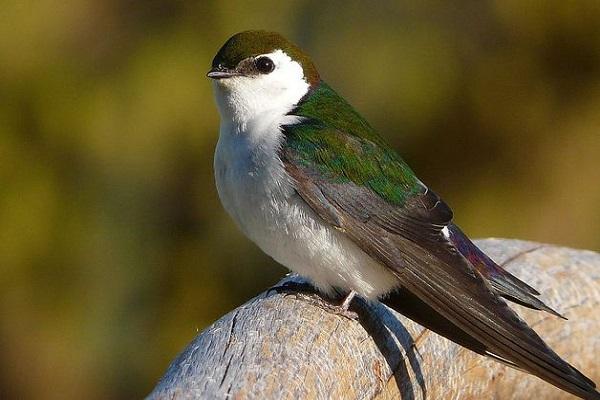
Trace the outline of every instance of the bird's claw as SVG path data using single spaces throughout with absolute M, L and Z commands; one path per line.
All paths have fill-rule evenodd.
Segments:
M 306 282 L 289 281 L 280 285 L 272 287 L 266 291 L 267 297 L 271 291 L 282 294 L 286 297 L 288 296 L 292 296 L 297 299 L 304 301 L 314 306 L 321 308 L 329 313 L 341 316 L 354 321 L 360 319 L 357 313 L 348 309 L 352 298 L 347 296 L 340 305 L 335 304 L 322 297 L 312 285 Z
M 291 293 L 291 295 L 308 303 L 312 305 L 320 308 L 331 314 L 333 314 L 355 321 L 359 319 L 359 317 L 357 313 L 348 309 L 342 305 L 333 304 L 322 297 L 318 295 L 312 294 L 314 295 L 303 293 Z

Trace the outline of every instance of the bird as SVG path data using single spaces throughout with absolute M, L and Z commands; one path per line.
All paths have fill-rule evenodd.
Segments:
M 370 301 L 381 301 L 419 323 L 467 348 L 534 375 L 563 390 L 584 399 L 600 400 L 594 382 L 556 354 L 507 304 L 506 300 L 562 317 L 541 301 L 536 290 L 499 266 L 470 240 L 453 221 L 453 211 L 438 195 L 421 181 L 402 158 L 350 104 L 323 80 L 311 58 L 299 47 L 276 32 L 254 30 L 237 33 L 227 40 L 215 55 L 209 73 L 220 118 L 219 136 L 214 155 L 215 182 L 221 203 L 243 233 L 271 258 L 307 280 L 322 294 L 334 297 L 340 293 L 346 295 L 340 309 L 346 310 L 355 295 Z

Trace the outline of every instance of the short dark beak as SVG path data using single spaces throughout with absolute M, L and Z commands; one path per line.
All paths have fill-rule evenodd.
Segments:
M 221 66 L 215 66 L 217 67 L 213 67 L 207 74 L 207 78 L 208 77 L 212 79 L 224 79 L 236 76 L 239 76 L 240 74 L 233 70 L 230 70 Z

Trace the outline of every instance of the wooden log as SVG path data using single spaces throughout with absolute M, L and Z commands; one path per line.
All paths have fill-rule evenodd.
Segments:
M 489 399 L 560 399 L 573 397 L 537 378 L 471 352 L 426 329 L 379 303 L 368 303 L 362 300 L 355 301 L 351 308 L 360 315 L 358 322 L 335 314 L 300 297 L 269 291 L 262 294 L 224 316 L 199 334 L 172 363 L 148 398 L 155 399 Z M 515 240 L 486 239 L 477 242 L 491 257 L 510 271 L 539 290 L 544 301 L 570 319 L 565 321 L 545 313 L 514 306 L 521 316 L 562 356 L 596 382 L 600 381 L 600 253 Z

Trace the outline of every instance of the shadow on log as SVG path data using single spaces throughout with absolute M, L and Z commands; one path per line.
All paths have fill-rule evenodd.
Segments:
M 379 303 L 368 303 L 360 299 L 353 302 L 351 309 L 359 315 L 358 321 L 334 314 L 304 298 L 272 291 L 267 291 L 226 315 L 200 333 L 172 363 L 148 398 L 155 399 L 488 399 L 560 399 L 573 397 L 537 378 L 471 352 L 426 329 Z M 478 245 L 496 261 L 517 276 L 538 289 L 544 301 L 569 319 L 565 321 L 545 313 L 514 306 L 519 313 L 560 355 L 598 383 L 600 376 L 600 254 L 589 251 L 577 250 L 514 240 L 488 239 L 476 241 Z

